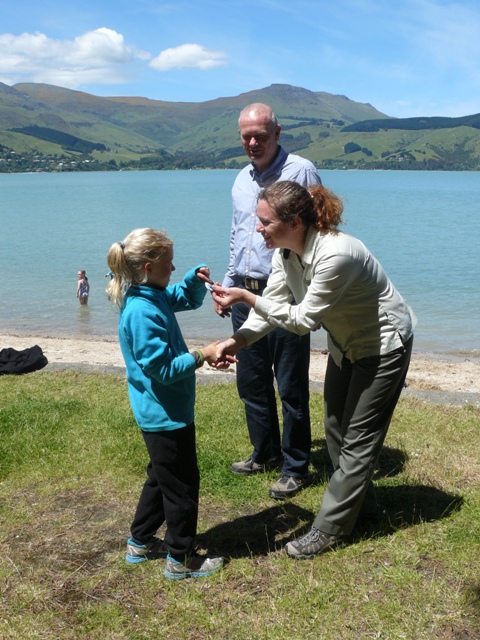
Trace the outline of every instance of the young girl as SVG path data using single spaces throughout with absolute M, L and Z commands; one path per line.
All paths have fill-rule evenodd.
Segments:
M 120 308 L 119 341 L 125 362 L 130 401 L 137 423 L 141 430 L 150 459 L 147 469 L 147 476 L 131 527 L 131 536 L 127 542 L 126 562 L 137 563 L 156 557 L 167 557 L 165 576 L 170 579 L 197 578 L 207 576 L 223 567 L 223 558 L 201 557 L 193 552 L 198 513 L 199 475 L 196 452 L 194 414 L 195 392 L 195 370 L 206 362 L 213 363 L 216 358 L 216 342 L 200 350 L 189 352 L 174 313 L 200 307 L 206 294 L 205 283 L 211 283 L 209 269 L 202 264 L 187 272 L 181 283 L 169 286 L 170 277 L 175 268 L 173 264 L 173 243 L 163 232 L 149 228 L 134 229 L 122 242 L 112 244 L 107 256 L 108 266 L 114 275 L 107 287 L 108 298 Z M 164 521 L 167 527 L 164 541 L 154 536 Z
M 88 302 L 89 292 L 90 286 L 86 274 L 86 270 L 79 270 L 77 275 L 78 277 L 78 281 L 76 293 L 76 297 L 80 299 L 79 300 L 81 305 L 86 305 Z

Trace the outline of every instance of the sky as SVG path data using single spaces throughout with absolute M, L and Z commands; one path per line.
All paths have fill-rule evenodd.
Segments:
M 19 0 L 0 3 L 0 81 L 11 86 L 21 82 L 45 83 L 103 96 L 137 96 L 172 102 L 199 102 L 233 96 L 279 83 L 341 95 L 357 102 L 368 103 L 391 117 L 444 116 L 455 117 L 480 113 L 480 2 L 474 0 L 264 0 Z

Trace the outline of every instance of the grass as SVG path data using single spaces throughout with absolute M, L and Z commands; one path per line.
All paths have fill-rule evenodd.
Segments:
M 401 399 L 376 474 L 376 482 L 383 513 L 377 526 L 356 531 L 349 546 L 309 561 L 292 561 L 283 550 L 284 543 L 307 530 L 320 504 L 330 470 L 323 434 L 321 395 L 312 395 L 313 447 L 312 466 L 318 481 L 289 502 L 274 502 L 266 494 L 275 474 L 242 478 L 228 472 L 231 462 L 246 456 L 250 450 L 241 406 L 234 385 L 199 386 L 196 414 L 199 460 L 202 477 L 198 544 L 201 550 L 224 554 L 227 561 L 225 570 L 204 580 L 166 581 L 161 560 L 130 567 L 124 560 L 125 542 L 145 473 L 146 455 L 143 442 L 130 411 L 125 380 L 109 375 L 45 371 L 20 377 L 0 377 L 0 507 L 2 552 L 0 560 L 0 638 L 11 640 L 49 639 L 148 640 L 158 637 L 175 640 L 409 639 L 476 640 L 480 639 L 480 466 L 480 410 L 471 406 L 454 408 Z

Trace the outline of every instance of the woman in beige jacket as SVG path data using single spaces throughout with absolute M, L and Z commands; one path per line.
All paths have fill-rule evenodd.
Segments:
M 320 510 L 309 533 L 285 545 L 287 553 L 294 558 L 310 558 L 338 545 L 350 534 L 359 516 L 372 517 L 378 512 L 372 477 L 393 413 L 405 381 L 411 355 L 415 317 L 408 304 L 395 288 L 378 262 L 361 241 L 338 230 L 343 209 L 341 199 L 321 185 L 307 189 L 293 182 L 285 181 L 268 186 L 259 196 L 257 212 L 258 222 L 256 230 L 261 233 L 268 248 L 275 248 L 271 276 L 261 298 L 244 289 L 215 287 L 213 295 L 216 302 L 226 307 L 239 302 L 250 304 L 252 310 L 247 320 L 232 337 L 219 345 L 218 356 L 220 360 L 247 347 L 278 325 L 300 335 L 322 327 L 327 331 L 329 351 L 324 390 L 326 440 L 334 471 L 326 490 Z

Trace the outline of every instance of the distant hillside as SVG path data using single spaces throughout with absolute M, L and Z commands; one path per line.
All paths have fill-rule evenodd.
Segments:
M 58 130 L 45 127 L 40 127 L 35 125 L 13 129 L 12 131 L 37 138 L 41 140 L 46 140 L 62 146 L 62 148 L 68 151 L 75 151 L 84 154 L 89 154 L 96 150 L 105 151 L 106 149 L 104 144 L 90 142 L 76 137 Z
M 449 129 L 464 126 L 480 129 L 480 114 L 455 118 L 441 117 L 422 117 L 398 119 L 389 119 L 367 120 L 349 125 L 342 129 L 343 132 L 375 132 L 380 130 L 397 129 L 416 131 L 430 129 Z
M 23 83 L 10 87 L 0 82 L 0 172 L 20 171 L 97 170 L 128 168 L 152 169 L 181 168 L 238 168 L 247 163 L 237 133 L 238 114 L 243 107 L 252 102 L 265 102 L 274 108 L 282 126 L 281 143 L 288 150 L 309 158 L 320 168 L 478 169 L 480 165 L 480 115 L 457 118 L 427 118 L 393 119 L 375 109 L 372 105 L 355 102 L 344 96 L 312 91 L 293 86 L 276 84 L 233 97 L 223 97 L 202 103 L 168 102 L 139 97 L 99 97 L 86 93 L 43 84 Z

